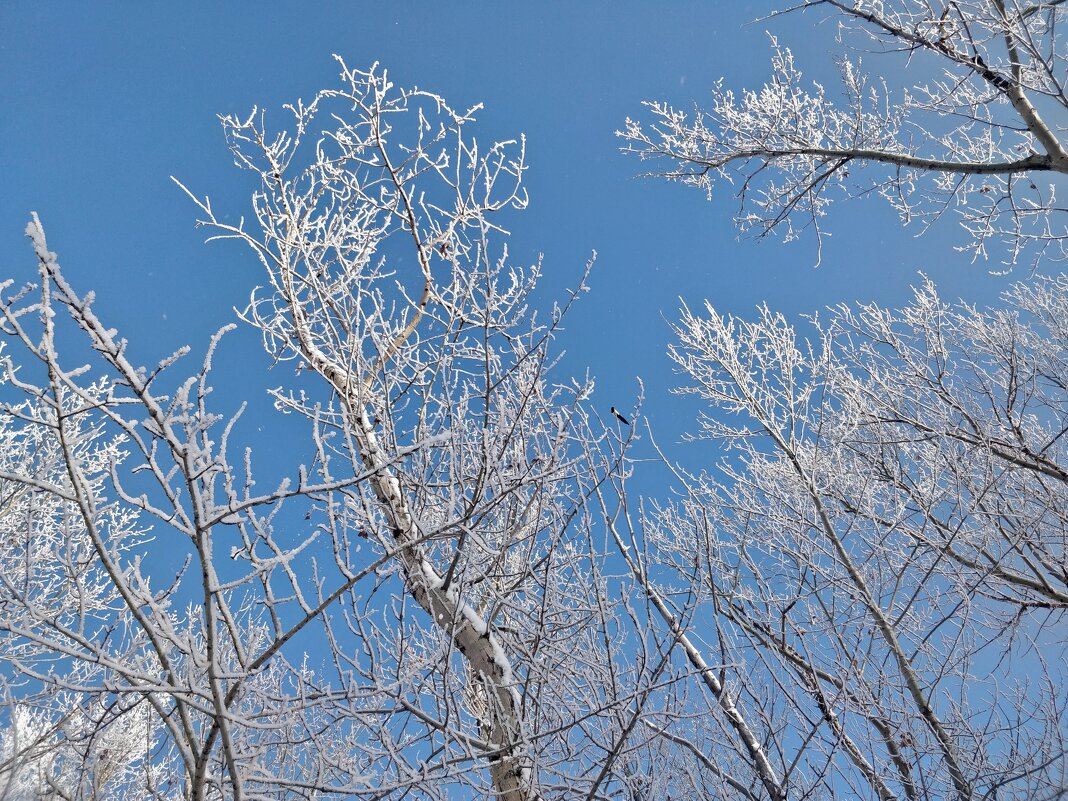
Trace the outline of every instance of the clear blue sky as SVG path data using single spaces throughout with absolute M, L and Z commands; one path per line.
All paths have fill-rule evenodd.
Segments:
M 719 309 L 748 315 L 762 300 L 792 316 L 846 300 L 901 302 L 921 269 L 935 277 L 946 296 L 985 301 L 1009 283 L 950 251 L 957 232 L 951 224 L 917 241 L 879 200 L 838 206 L 820 269 L 811 240 L 784 247 L 778 239 L 737 241 L 731 218 L 735 200 L 725 193 L 710 203 L 697 191 L 634 177 L 642 165 L 620 154 L 613 133 L 644 99 L 666 99 L 679 104 L 705 101 L 712 82 L 722 77 L 733 87 L 758 85 L 768 74 L 768 27 L 795 50 L 801 65 L 816 77 L 829 77 L 834 29 L 812 14 L 750 25 L 772 5 L 757 2 L 321 3 L 5 3 L 0 9 L 0 273 L 23 281 L 32 278 L 35 264 L 22 231 L 32 209 L 40 213 L 50 240 L 76 287 L 98 291 L 98 311 L 132 341 L 138 362 L 151 363 L 185 342 L 200 350 L 211 332 L 229 321 L 262 276 L 249 254 L 235 247 L 207 246 L 192 225 L 196 210 L 168 179 L 172 174 L 235 216 L 248 211 L 248 177 L 232 167 L 215 114 L 261 107 L 271 112 L 336 80 L 335 51 L 354 67 L 383 62 L 398 82 L 439 91 L 456 106 L 484 101 L 483 138 L 528 136 L 530 209 L 513 219 L 512 253 L 521 262 L 544 253 L 550 289 L 573 285 L 592 249 L 600 253 L 590 292 L 572 319 L 565 340 L 570 371 L 598 377 L 598 407 L 631 407 L 638 374 L 647 380 L 647 412 L 664 442 L 691 423 L 667 392 L 675 382 L 664 354 L 681 297 L 694 307 L 708 297 Z M 228 404 L 245 388 L 281 383 L 262 376 L 263 363 L 241 357 L 246 339 L 222 353 Z

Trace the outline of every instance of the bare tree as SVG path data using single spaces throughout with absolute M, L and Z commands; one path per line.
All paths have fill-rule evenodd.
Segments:
M 720 466 L 699 475 L 676 471 L 683 499 L 613 516 L 617 546 L 709 694 L 705 726 L 685 726 L 678 707 L 665 708 L 657 730 L 677 745 L 673 760 L 745 797 L 1060 798 L 1066 792 L 1063 624 L 1068 592 L 1064 442 L 1068 287 L 1062 276 L 1016 285 L 997 311 L 945 305 L 926 282 L 906 309 L 843 306 L 814 322 L 812 339 L 799 339 L 783 317 L 764 307 L 754 322 L 684 309 L 672 358 L 709 408 L 696 437 L 722 446 Z M 789 51 L 773 39 L 773 79 L 760 90 L 737 95 L 718 83 L 711 108 L 690 115 L 654 102 L 650 124 L 629 120 L 622 134 L 631 153 L 672 166 L 659 175 L 711 191 L 718 181 L 739 184 L 740 225 L 761 235 L 781 227 L 789 240 L 809 226 L 817 233 L 832 198 L 880 193 L 905 220 L 928 224 L 948 211 L 960 214 L 973 255 L 984 256 L 995 239 L 1007 247 L 1007 263 L 1064 255 L 1064 225 L 1054 195 L 1057 179 L 1039 190 L 1038 174 L 1064 172 L 1068 164 L 1055 120 L 1065 109 L 1060 3 L 926 2 L 848 3 L 814 0 L 790 9 L 837 18 L 842 44 L 902 58 L 930 79 L 898 95 L 864 73 L 859 60 L 841 59 L 844 101 L 834 103 L 819 83 L 806 87 Z
M 814 326 L 813 341 L 800 339 L 782 317 L 765 308 L 755 321 L 684 310 L 672 355 L 696 395 L 710 403 L 695 439 L 719 442 L 723 456 L 716 470 L 694 476 L 678 471 L 683 498 L 654 505 L 635 517 L 626 552 L 647 592 L 698 659 L 722 665 L 701 726 L 686 725 L 680 708 L 666 708 L 658 729 L 682 747 L 674 757 L 721 784 L 724 765 L 746 797 L 849 797 L 881 799 L 1047 799 L 1063 797 L 1068 783 L 1063 617 L 1068 607 L 1068 453 L 1063 436 L 1068 427 L 1068 281 L 1063 276 L 1013 287 L 997 311 L 945 305 L 928 282 L 900 312 L 874 306 L 839 307 Z M 753 738 L 743 738 L 739 715 Z
M 998 312 L 944 304 L 926 283 L 905 310 L 841 306 L 813 323 L 811 343 L 766 308 L 755 322 L 684 310 L 672 356 L 695 394 L 710 404 L 695 438 L 721 444 L 719 467 L 696 476 L 675 468 L 680 494 L 674 501 L 640 501 L 631 489 L 633 426 L 613 406 L 607 427 L 591 409 L 592 382 L 564 378 L 552 349 L 560 324 L 585 285 L 542 313 L 534 299 L 541 265 L 515 266 L 503 243 L 510 214 L 526 205 L 522 140 L 482 146 L 470 134 L 476 108 L 459 111 L 431 92 L 396 88 L 383 70 L 355 71 L 342 64 L 341 85 L 288 107 L 289 125 L 275 129 L 263 112 L 221 119 L 235 161 L 255 182 L 249 226 L 188 191 L 210 236 L 246 245 L 266 276 L 240 317 L 263 338 L 265 364 L 293 366 L 271 395 L 276 409 L 306 425 L 308 458 L 268 491 L 240 417 L 215 408 L 213 362 L 230 326 L 212 338 L 198 367 L 183 375 L 185 348 L 148 370 L 67 279 L 36 215 L 27 228 L 40 274 L 34 287 L 0 286 L 0 325 L 6 337 L 0 413 L 0 799 L 494 798 L 512 800 L 693 798 L 1054 799 L 1068 786 L 1063 617 L 1067 602 L 1068 281 L 1060 277 L 1014 287 Z M 1039 79 L 994 59 L 993 30 L 1019 51 L 1024 33 L 1052 35 L 1059 4 L 1002 10 L 996 19 L 962 3 L 934 17 L 946 29 L 939 53 L 992 93 L 943 138 L 941 159 L 979 164 L 978 125 L 997 132 L 1002 110 L 1022 115 Z M 682 159 L 682 178 L 705 183 L 745 159 L 785 169 L 792 183 L 762 196 L 773 225 L 801 210 L 818 220 L 827 187 L 846 178 L 844 156 L 795 148 L 699 164 L 699 147 L 680 156 L 661 145 L 695 124 L 660 108 L 660 143 L 633 123 L 626 134 L 641 153 Z M 896 168 L 879 186 L 912 214 L 990 196 L 966 181 L 1002 181 L 999 195 L 1017 201 L 1016 171 L 960 170 L 961 184 L 939 183 L 947 164 L 875 157 L 903 147 L 892 137 L 848 157 Z M 1032 216 L 1017 202 L 1007 230 L 1012 256 L 1060 241 L 1025 229 L 1056 211 L 1048 203 Z M 870 131 L 866 89 L 848 115 L 817 101 L 824 131 Z M 906 18 L 905 11 L 815 3 L 865 26 Z M 758 98 L 742 121 L 788 133 L 791 115 L 760 115 Z M 1029 172 L 1062 168 L 1049 150 L 1017 159 Z M 998 204 L 972 216 L 1003 227 Z M 786 50 L 777 50 L 782 76 L 797 78 Z M 259 447 L 289 448 L 272 432 Z
M 1058 27 L 1066 12 L 1061 2 L 1010 0 L 802 0 L 789 13 L 822 14 L 838 23 L 839 41 L 846 52 L 839 60 L 841 84 L 838 98 L 819 83 L 806 81 L 790 50 L 773 38 L 772 77 L 762 88 L 736 93 L 721 81 L 714 86 L 711 105 L 687 113 L 660 102 L 647 103 L 648 121 L 628 119 L 622 132 L 627 152 L 666 166 L 657 174 L 711 192 L 717 183 L 737 185 L 740 227 L 761 236 L 781 229 L 787 242 L 810 228 L 819 242 L 822 220 L 834 198 L 882 195 L 904 220 L 926 226 L 946 214 L 958 216 L 968 238 L 960 248 L 985 259 L 994 247 L 1010 266 L 1025 258 L 1065 258 L 1068 232 L 1056 196 L 1060 174 L 1068 173 L 1068 156 L 1061 132 L 1068 105 L 1064 80 L 1068 52 Z M 865 68 L 886 58 L 897 59 L 892 69 L 923 75 L 913 86 L 897 92 Z M 862 65 L 857 51 L 874 51 Z
M 614 466 L 607 431 L 589 411 L 590 381 L 552 381 L 554 333 L 585 280 L 563 304 L 539 315 L 532 298 L 540 267 L 515 267 L 501 242 L 503 213 L 524 206 L 522 141 L 482 147 L 468 134 L 475 110 L 455 111 L 439 95 L 394 87 L 383 70 L 353 71 L 343 65 L 341 86 L 289 107 L 291 126 L 271 133 L 263 113 L 222 119 L 236 162 L 255 176 L 254 229 L 224 223 L 206 199 L 197 200 L 212 236 L 238 238 L 258 257 L 267 278 L 241 316 L 260 331 L 269 359 L 296 366 L 291 382 L 272 393 L 277 410 L 305 418 L 311 459 L 273 490 L 257 490 L 252 451 L 240 448 L 241 415 L 219 415 L 210 404 L 213 359 L 227 329 L 219 332 L 191 377 L 172 378 L 187 348 L 148 370 L 67 280 L 36 216 L 27 229 L 39 261 L 39 284 L 2 301 L 4 332 L 20 347 L 22 364 L 7 360 L 8 388 L 22 396 L 3 406 L 3 555 L 0 654 L 8 684 L 0 789 L 69 798 L 454 798 L 459 791 L 503 799 L 608 798 L 648 785 L 645 733 L 632 744 L 637 719 L 651 695 L 670 681 L 671 638 L 638 631 L 636 614 L 616 600 L 630 585 L 611 578 L 591 535 L 590 495 Z M 60 354 L 65 331 L 77 333 L 92 347 L 92 365 L 74 368 Z M 121 759 L 106 755 L 131 738 Z

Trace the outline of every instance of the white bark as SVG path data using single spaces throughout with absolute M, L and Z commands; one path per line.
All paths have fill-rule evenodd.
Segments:
M 293 377 L 271 393 L 278 412 L 304 416 L 310 436 L 296 447 L 273 432 L 259 447 L 309 451 L 313 465 L 296 464 L 274 490 L 258 490 L 252 448 L 236 458 L 242 410 L 227 418 L 212 409 L 213 360 L 229 325 L 209 343 L 200 368 L 174 379 L 187 348 L 147 370 L 136 365 L 135 347 L 109 328 L 67 280 L 36 216 L 27 230 L 38 258 L 39 286 L 2 298 L 2 326 L 32 370 L 9 360 L 4 373 L 16 397 L 0 423 L 0 491 L 4 570 L 0 572 L 0 665 L 27 683 L 11 682 L 0 720 L 14 721 L 27 707 L 47 710 L 28 747 L 5 742 L 0 779 L 76 799 L 406 797 L 490 796 L 508 801 L 615 797 L 663 785 L 648 773 L 660 743 L 648 741 L 639 722 L 662 691 L 674 643 L 653 637 L 636 656 L 623 643 L 643 635 L 614 595 L 628 581 L 611 575 L 594 543 L 588 499 L 605 477 L 598 453 L 607 435 L 589 406 L 590 381 L 550 382 L 556 329 L 585 283 L 541 319 L 532 300 L 541 266 L 516 267 L 500 242 L 504 212 L 523 208 L 523 142 L 481 146 L 467 134 L 473 118 L 430 93 L 395 89 L 381 72 L 343 71 L 342 86 L 293 107 L 293 132 L 269 136 L 263 116 L 223 121 L 238 164 L 255 170 L 261 183 L 252 200 L 258 232 L 222 223 L 204 199 L 204 224 L 248 244 L 266 268 L 268 288 L 255 291 L 242 318 L 261 332 L 269 361 L 297 363 Z M 66 339 L 74 333 L 92 348 L 93 366 L 69 368 Z M 111 732 L 137 733 L 138 749 L 115 761 Z M 86 719 L 87 733 L 54 722 Z

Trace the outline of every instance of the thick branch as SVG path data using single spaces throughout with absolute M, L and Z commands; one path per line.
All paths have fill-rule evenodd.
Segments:
M 709 168 L 719 168 L 736 161 L 758 158 L 770 161 L 778 159 L 802 156 L 815 157 L 831 161 L 865 161 L 889 164 L 900 167 L 946 173 L 982 175 L 1010 175 L 1024 172 L 1053 170 L 1068 173 L 1068 163 L 1056 162 L 1049 156 L 1035 154 L 1012 162 L 960 162 L 866 149 L 800 148 L 759 148 L 735 151 L 719 159 L 703 160 L 698 158 L 686 159 Z

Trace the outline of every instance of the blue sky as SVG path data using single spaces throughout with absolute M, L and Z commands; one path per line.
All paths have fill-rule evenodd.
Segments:
M 693 403 L 669 394 L 678 381 L 665 354 L 681 300 L 696 309 L 708 298 L 719 310 L 749 316 L 762 301 L 794 318 L 846 300 L 902 304 L 921 270 L 935 279 L 945 297 L 987 303 L 1012 280 L 952 252 L 959 230 L 947 223 L 920 239 L 900 227 L 891 209 L 876 199 L 835 207 L 819 269 L 811 238 L 785 247 L 778 238 L 739 241 L 732 221 L 736 200 L 724 191 L 709 202 L 696 190 L 636 178 L 643 165 L 620 154 L 614 132 L 650 98 L 686 105 L 705 102 L 716 79 L 738 88 L 760 85 L 769 74 L 768 29 L 793 49 L 803 69 L 833 86 L 834 27 L 811 13 L 752 24 L 773 5 L 765 2 L 548 2 L 510 3 L 320 2 L 6 2 L 0 5 L 0 278 L 33 281 L 36 265 L 23 231 L 32 210 L 38 212 L 69 279 L 80 291 L 96 290 L 98 314 L 130 340 L 132 360 L 150 366 L 185 343 L 199 356 L 213 331 L 230 322 L 263 276 L 248 252 L 230 243 L 207 245 L 193 223 L 198 211 L 170 180 L 172 175 L 234 217 L 248 212 L 249 176 L 233 167 L 216 114 L 248 112 L 254 104 L 281 118 L 281 106 L 336 82 L 335 52 L 355 67 L 381 61 L 399 84 L 417 84 L 446 96 L 455 107 L 484 102 L 479 135 L 485 139 L 527 136 L 529 209 L 511 218 L 513 257 L 528 264 L 544 253 L 547 298 L 575 284 L 592 250 L 599 253 L 589 292 L 574 312 L 560 344 L 569 353 L 563 370 L 597 377 L 596 405 L 606 418 L 610 404 L 629 411 L 641 376 L 646 386 L 645 414 L 669 454 L 691 467 L 711 467 L 707 448 L 673 445 L 692 424 Z M 247 399 L 246 437 L 276 445 L 278 423 L 262 390 L 283 382 L 269 372 L 255 333 L 243 328 L 227 341 L 217 359 L 217 411 L 229 413 Z M 294 473 L 293 452 L 276 446 L 258 454 L 276 474 Z M 297 443 L 307 426 L 288 429 Z
M 950 224 L 917 241 L 879 200 L 837 206 L 819 269 L 812 240 L 785 246 L 778 239 L 738 241 L 730 218 L 736 204 L 727 192 L 707 203 L 700 191 L 635 178 L 643 166 L 620 153 L 613 132 L 649 98 L 684 104 L 704 101 L 717 78 L 739 88 L 761 84 L 769 73 L 767 29 L 793 48 L 802 67 L 815 77 L 829 78 L 834 29 L 812 14 L 753 24 L 769 3 L 278 3 L 5 3 L 0 6 L 0 272 L 21 281 L 33 278 L 34 260 L 22 232 L 32 209 L 40 213 L 50 240 L 75 287 L 98 292 L 98 311 L 132 341 L 138 361 L 150 364 L 186 342 L 199 351 L 212 331 L 231 321 L 260 277 L 257 264 L 238 247 L 207 246 L 192 225 L 197 210 L 168 179 L 171 174 L 236 217 L 248 210 L 249 177 L 232 167 L 215 114 L 262 108 L 279 115 L 281 105 L 336 81 L 335 52 L 353 66 L 382 62 L 398 83 L 433 89 L 458 106 L 483 102 L 481 137 L 528 136 L 530 208 L 512 219 L 512 254 L 523 263 L 544 254 L 549 293 L 574 284 L 591 250 L 600 253 L 588 294 L 573 316 L 563 341 L 569 371 L 598 377 L 597 406 L 631 408 L 639 375 L 647 382 L 647 413 L 664 443 L 692 424 L 682 403 L 667 394 L 675 382 L 665 352 L 681 297 L 693 308 L 708 299 L 721 310 L 748 315 L 762 300 L 794 317 L 842 301 L 902 302 L 921 269 L 936 279 L 946 296 L 985 302 L 1010 282 L 951 252 L 958 231 Z M 248 354 L 256 340 L 245 331 L 219 357 L 227 379 L 220 396 L 228 405 L 251 387 L 277 385 Z

